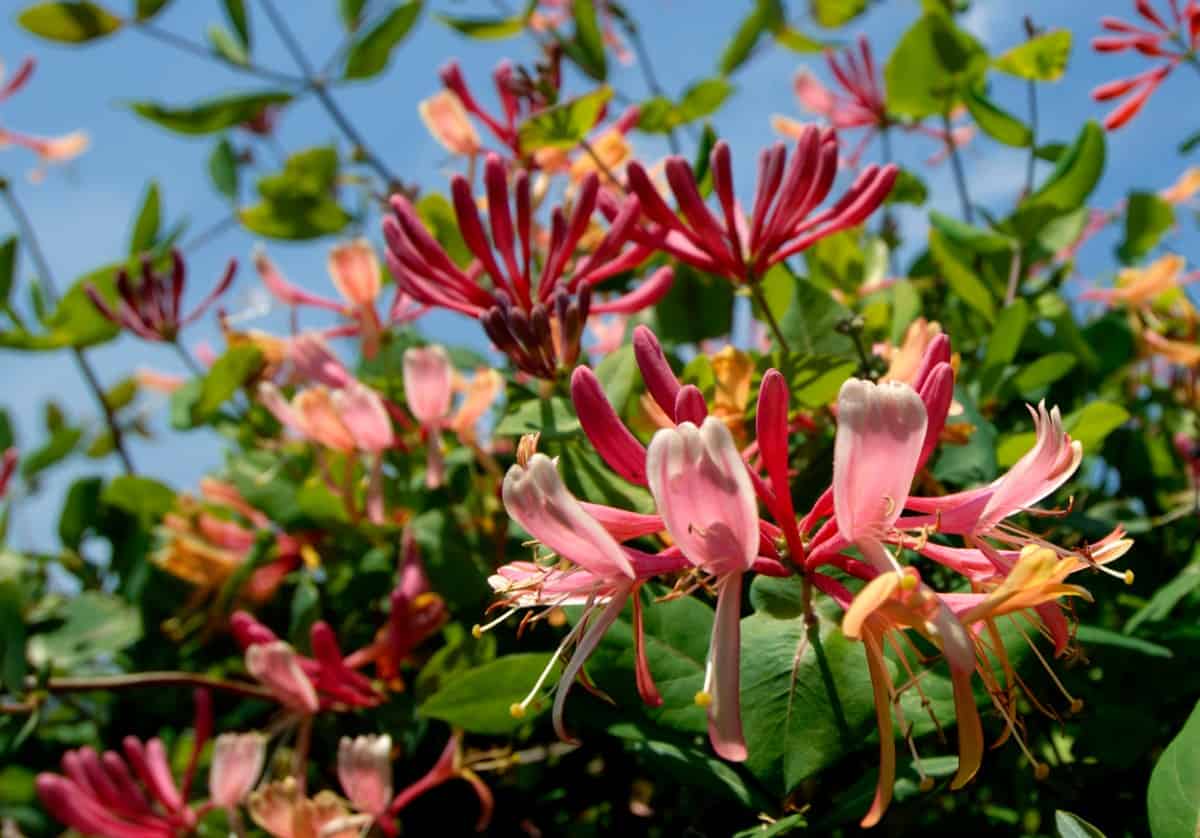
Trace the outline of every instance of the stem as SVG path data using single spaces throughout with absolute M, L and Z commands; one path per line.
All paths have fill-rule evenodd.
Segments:
M 200 232 L 194 237 L 187 241 L 182 243 L 181 248 L 185 253 L 190 253 L 209 243 L 225 233 L 237 227 L 239 222 L 238 215 L 234 213 L 213 224 Z
M 597 154 L 589 142 L 585 139 L 580 139 L 580 145 L 609 181 L 624 193 L 626 191 L 624 186 L 611 169 Z
M 791 350 L 778 321 L 772 313 L 762 292 L 759 279 L 751 275 L 747 284 L 753 299 L 776 339 L 784 356 L 784 366 L 790 365 Z
M 200 687 L 227 692 L 244 697 L 272 701 L 274 697 L 269 690 L 256 684 L 224 680 L 206 675 L 177 671 L 152 671 L 121 675 L 68 678 L 52 678 L 40 686 L 35 677 L 26 678 L 26 689 L 31 690 L 42 689 L 50 693 L 68 693 L 112 690 L 130 688 L 165 686 Z
M 637 62 L 648 88 L 653 95 L 665 97 L 665 93 L 658 79 L 653 67 L 650 55 L 640 35 L 640 31 L 635 23 L 629 19 L 624 22 L 624 27 L 637 55 Z M 671 128 L 667 134 L 668 144 L 672 154 L 677 155 L 681 153 L 675 129 Z
M 802 599 L 804 607 L 804 620 L 806 628 L 806 637 L 814 650 L 825 691 L 834 715 L 835 724 L 844 743 L 852 741 L 849 727 L 833 675 L 826 656 L 820 634 L 820 622 L 812 606 L 812 583 L 805 576 L 802 581 Z
M 1009 275 L 1005 298 L 1005 305 L 1011 305 L 1015 300 L 1018 288 L 1021 270 L 1021 254 L 1019 246 L 1013 246 Z
M 1033 190 L 1035 171 L 1037 144 L 1038 118 L 1038 106 L 1035 80 L 1028 80 L 1028 96 L 1030 115 L 1030 127 L 1031 131 L 1029 155 L 1027 163 L 1024 195 L 1030 195 Z
M 60 298 L 59 293 L 47 260 L 29 218 L 18 200 L 7 179 L 0 178 L 0 192 L 28 248 L 37 269 L 42 278 L 47 295 L 52 303 L 57 304 Z M 117 453 L 127 474 L 134 475 L 135 469 L 132 460 L 126 448 L 122 431 L 108 402 L 94 370 L 81 348 L 72 346 L 71 351 L 88 388 L 100 407 Z
M 188 371 L 193 377 L 198 378 L 204 377 L 205 373 L 187 351 L 178 339 L 170 343 Z
M 891 164 L 894 158 L 892 148 L 890 130 L 890 125 L 886 121 L 881 127 L 879 132 L 883 162 L 886 165 Z M 885 233 L 896 228 L 891 205 L 885 204 L 881 220 L 881 237 L 887 245 Z M 888 245 L 888 253 L 889 271 L 894 277 L 899 275 L 897 256 L 894 248 Z
M 250 62 L 243 64 L 236 64 L 225 60 L 206 46 L 192 41 L 149 22 L 135 23 L 135 29 L 149 37 L 188 53 L 218 63 L 224 67 L 287 85 L 300 85 L 302 80 Z
M 306 86 L 313 91 L 334 122 L 350 142 L 354 145 L 366 164 L 373 169 L 389 189 L 400 184 L 400 180 L 369 147 L 365 140 L 338 105 L 329 92 L 324 79 L 318 77 L 299 43 L 276 8 L 272 0 L 261 0 L 263 8 L 273 27 L 302 72 Z
M 962 206 L 964 220 L 969 224 L 974 224 L 974 216 L 972 206 L 969 198 L 962 161 L 956 145 L 953 140 L 949 114 L 944 112 L 941 116 L 945 135 L 945 141 L 950 159 L 957 189 Z

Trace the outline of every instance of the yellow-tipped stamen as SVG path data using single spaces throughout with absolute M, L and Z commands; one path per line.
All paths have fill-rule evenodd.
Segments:
M 514 703 L 510 705 L 509 711 L 511 716 L 515 719 L 520 719 L 524 717 L 526 712 L 526 707 L 523 701 L 522 703 Z
M 1072 695 L 1061 681 L 1041 652 L 1037 647 L 1036 643 L 1026 634 L 1024 629 L 1015 619 L 1013 622 L 1019 632 L 1036 656 L 1043 667 L 1059 690 L 1068 701 L 1073 709 L 1076 705 L 1079 700 Z M 1072 712 L 1078 712 L 1074 708 Z
M 529 692 L 522 701 L 510 707 L 510 714 L 515 718 L 522 718 L 526 709 L 537 697 L 555 665 L 568 647 L 574 641 L 589 622 L 594 602 L 594 595 L 593 595 L 576 625 L 571 630 L 564 638 L 559 645 Z
M 707 709 L 712 704 L 713 698 L 712 694 L 704 690 L 696 691 L 694 698 L 694 702 L 696 706 Z
M 506 611 L 493 620 L 485 624 L 477 624 L 472 627 L 472 634 L 475 639 L 481 638 L 483 634 L 501 624 L 520 610 L 517 606 Z

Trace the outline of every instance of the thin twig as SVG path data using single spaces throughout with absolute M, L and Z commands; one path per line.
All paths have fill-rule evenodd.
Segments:
M 747 284 L 753 299 L 762 316 L 766 321 L 780 347 L 783 357 L 783 365 L 786 373 L 790 376 L 791 366 L 791 349 L 779 323 L 770 308 L 760 286 L 761 284 L 757 277 L 751 277 Z
M 256 76 L 275 82 L 294 86 L 303 84 L 303 80 L 250 62 L 239 64 L 229 62 L 207 47 L 148 22 L 135 23 L 135 29 L 149 37 L 188 53 L 220 64 L 228 69 Z
M 42 280 L 48 297 L 56 305 L 61 298 L 44 252 L 41 247 L 34 228 L 6 178 L 0 178 L 0 192 L 19 229 L 21 237 L 27 246 Z M 81 374 L 100 407 L 117 453 L 127 474 L 134 475 L 135 469 L 132 460 L 125 446 L 123 434 L 96 374 L 81 348 L 70 346 Z
M 226 680 L 196 673 L 177 671 L 151 671 L 128 674 L 105 676 L 52 678 L 40 685 L 35 677 L 26 678 L 26 688 L 31 691 L 40 689 L 50 693 L 67 693 L 114 690 L 119 689 L 169 686 L 190 687 L 201 687 L 251 698 L 273 701 L 273 694 L 267 689 L 257 684 Z
M 216 222 L 181 245 L 181 249 L 186 253 L 190 253 L 202 247 L 238 226 L 239 220 L 238 215 L 234 213 Z
M 945 112 L 941 115 L 945 134 L 945 141 L 950 159 L 956 186 L 962 206 L 964 219 L 968 224 L 974 224 L 974 215 L 972 206 L 969 198 L 962 161 L 953 137 L 949 114 Z
M 203 378 L 205 373 L 191 356 L 179 340 L 175 340 L 171 344 L 187 370 L 194 378 Z
M 270 22 L 303 74 L 305 85 L 314 92 L 324 108 L 341 131 L 356 148 L 365 163 L 373 169 L 389 190 L 399 185 L 401 181 L 368 146 L 365 140 L 331 95 L 323 78 L 318 77 L 312 65 L 300 44 L 271 0 L 260 0 Z

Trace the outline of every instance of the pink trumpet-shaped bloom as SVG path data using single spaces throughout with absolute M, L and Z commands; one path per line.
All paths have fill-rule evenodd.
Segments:
M 699 269 L 720 274 L 741 285 L 758 281 L 767 269 L 832 234 L 860 224 L 880 206 L 895 182 L 898 170 L 894 165 L 866 167 L 840 199 L 824 209 L 817 208 L 830 194 L 838 169 L 838 139 L 832 130 L 808 126 L 802 133 L 790 158 L 782 142 L 761 153 L 758 181 L 751 213 L 747 217 L 735 198 L 730 148 L 721 140 L 713 147 L 710 163 L 719 213 L 710 210 L 701 195 L 690 165 L 682 157 L 669 157 L 666 162 L 666 177 L 678 203 L 678 213 L 666 204 L 645 169 L 635 161 L 628 164 L 628 189 L 640 200 L 645 224 L 636 230 L 635 242 L 650 244 Z
M 0 127 L 0 149 L 9 146 L 23 147 L 35 153 L 42 163 L 55 163 L 68 161 L 83 153 L 89 145 L 88 136 L 80 131 L 56 137 L 40 137 Z M 0 103 L 10 98 L 27 85 L 37 64 L 33 58 L 27 57 L 21 63 L 14 74 L 6 80 L 3 66 L 0 62 Z M 30 180 L 37 182 L 44 174 L 40 168 L 30 172 Z
M 222 734 L 215 739 L 209 775 L 209 792 L 211 804 L 231 811 L 239 806 L 253 788 L 262 772 L 264 764 L 267 738 L 258 732 Z
M 423 348 L 409 348 L 403 356 L 403 383 L 406 400 L 411 411 L 421 425 L 427 440 L 427 456 L 426 485 L 430 488 L 438 488 L 444 481 L 444 464 L 441 445 L 441 429 L 449 414 L 453 392 L 453 368 L 443 347 L 435 345 Z
M 336 389 L 345 388 L 353 377 L 321 336 L 310 332 L 305 332 L 291 339 L 287 345 L 286 355 L 301 382 L 310 382 Z
M 130 736 L 123 740 L 123 756 L 111 750 L 101 754 L 89 747 L 67 752 L 62 758 L 62 775 L 43 771 L 36 779 L 36 791 L 44 807 L 55 819 L 84 834 L 109 838 L 168 838 L 192 832 L 199 816 L 187 803 L 202 748 L 212 735 L 212 701 L 206 690 L 196 690 L 193 747 L 182 781 L 176 784 L 163 742 L 156 737 L 145 742 Z
M 378 819 L 387 812 L 392 796 L 391 737 L 386 735 L 364 735 L 353 738 L 343 736 L 339 742 L 337 762 L 337 774 L 344 793 L 356 809 Z
M 707 417 L 699 428 L 690 422 L 656 432 L 647 451 L 647 475 L 649 486 L 665 526 L 687 560 L 717 577 L 718 598 L 704 686 L 697 700 L 708 705 L 710 739 L 717 753 L 728 760 L 743 761 L 747 754 L 740 720 L 740 603 L 743 575 L 757 558 L 760 538 L 757 506 L 748 471 L 726 425 L 715 417 Z
M 418 105 L 418 112 L 429 133 L 451 154 L 472 157 L 482 150 L 479 136 L 459 98 L 453 91 L 443 90 L 421 101 Z
M 1193 55 L 1200 46 L 1200 4 L 1190 1 L 1183 7 L 1175 0 L 1170 3 L 1172 23 L 1168 24 L 1147 0 L 1135 0 L 1135 9 L 1148 25 L 1135 25 L 1119 19 L 1107 17 L 1101 19 L 1101 27 L 1115 34 L 1093 38 L 1092 49 L 1102 53 L 1133 50 L 1150 57 L 1164 59 L 1164 63 L 1139 74 L 1105 83 L 1093 89 L 1091 97 L 1097 101 L 1109 101 L 1125 97 L 1123 101 L 1105 117 L 1104 125 L 1107 130 L 1116 131 L 1138 114 L 1150 97 L 1179 64 Z
M 491 819 L 494 807 L 494 799 L 490 789 L 476 773 L 463 762 L 461 732 L 456 732 L 451 737 L 435 765 L 425 775 L 409 786 L 401 790 L 392 801 L 388 810 L 390 814 L 397 815 L 412 802 L 432 789 L 452 780 L 460 779 L 469 783 L 479 800 L 480 812 L 476 824 L 476 830 L 481 832 L 486 829 Z
M 858 379 L 850 379 L 842 386 L 838 399 L 838 421 L 834 452 L 833 496 L 835 516 L 839 532 L 846 541 L 857 545 L 877 571 L 884 572 L 897 566 L 880 543 L 892 528 L 904 508 L 921 455 L 927 424 L 926 410 L 921 398 L 909 385 L 898 382 L 876 383 Z
M 319 709 L 319 702 L 314 686 L 299 664 L 299 656 L 290 645 L 282 641 L 252 645 L 246 652 L 246 667 L 251 676 L 267 687 L 280 703 L 289 709 L 302 714 L 313 714 Z
M 371 246 L 365 239 L 360 238 L 349 242 L 336 245 L 329 251 L 328 270 L 334 286 L 343 299 L 356 306 L 373 308 L 382 284 L 380 265 Z
M 394 431 L 386 407 L 378 393 L 355 379 L 350 378 L 343 387 L 332 391 L 320 385 L 299 392 L 289 402 L 273 383 L 261 382 L 258 391 L 259 399 L 281 424 L 307 439 L 343 453 L 362 452 L 378 454 L 395 445 Z

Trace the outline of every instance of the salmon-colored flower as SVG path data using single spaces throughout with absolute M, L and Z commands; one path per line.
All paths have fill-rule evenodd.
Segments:
M 340 784 L 347 797 L 356 809 L 379 819 L 387 810 L 392 797 L 391 737 L 385 734 L 341 738 L 338 749 L 337 771 Z
M 0 149 L 9 146 L 23 147 L 34 153 L 42 164 L 52 164 L 66 162 L 80 155 L 88 148 L 90 138 L 83 132 L 76 132 L 56 137 L 40 137 L 0 127 Z M 29 82 L 36 65 L 34 58 L 26 57 L 13 75 L 5 81 L 4 67 L 0 62 L 0 103 L 15 95 Z M 36 183 L 44 177 L 44 169 L 40 167 L 30 172 L 30 179 Z
M 426 485 L 430 488 L 438 488 L 444 480 L 444 463 L 442 455 L 441 429 L 449 414 L 453 394 L 452 389 L 454 370 L 444 349 L 439 345 L 420 348 L 411 348 L 405 351 L 403 361 L 405 397 L 411 411 L 420 424 L 427 443 L 427 454 Z
M 209 773 L 209 792 L 211 804 L 231 811 L 239 806 L 255 785 L 263 769 L 266 749 L 266 737 L 259 732 L 222 734 L 215 739 Z
M 1177 291 L 1184 285 L 1200 278 L 1200 273 L 1184 274 L 1185 259 L 1177 254 L 1167 254 L 1144 268 L 1128 268 L 1119 272 L 1116 287 L 1103 289 L 1097 288 L 1089 289 L 1080 294 L 1081 299 L 1102 301 L 1111 306 L 1122 304 L 1131 308 L 1147 309 L 1164 304 L 1171 298 L 1178 298 Z
M 295 778 L 290 777 L 269 784 L 251 794 L 247 808 L 253 822 L 274 838 L 357 838 L 363 826 L 349 817 L 350 813 L 344 803 L 331 791 L 322 791 L 312 798 L 307 798 Z
M 480 138 L 458 96 L 452 90 L 443 90 L 420 102 L 418 108 L 420 116 L 430 134 L 448 151 L 453 154 L 470 157 L 479 153 L 481 149 Z
M 355 379 L 350 379 L 343 388 L 334 390 L 318 385 L 300 391 L 288 402 L 274 384 L 263 381 L 259 386 L 259 399 L 283 425 L 307 439 L 342 453 L 364 452 L 377 454 L 392 447 L 395 441 L 390 418 L 381 398 L 377 393 Z
M 1177 205 L 1185 204 L 1191 200 L 1200 189 L 1200 167 L 1190 167 L 1169 187 L 1160 191 L 1158 196 L 1169 203 Z
M 1200 369 L 1200 346 L 1193 341 L 1176 340 L 1166 337 L 1151 329 L 1147 328 L 1141 334 L 1142 343 L 1148 352 L 1163 358 L 1172 363 L 1184 367 L 1194 369 Z

